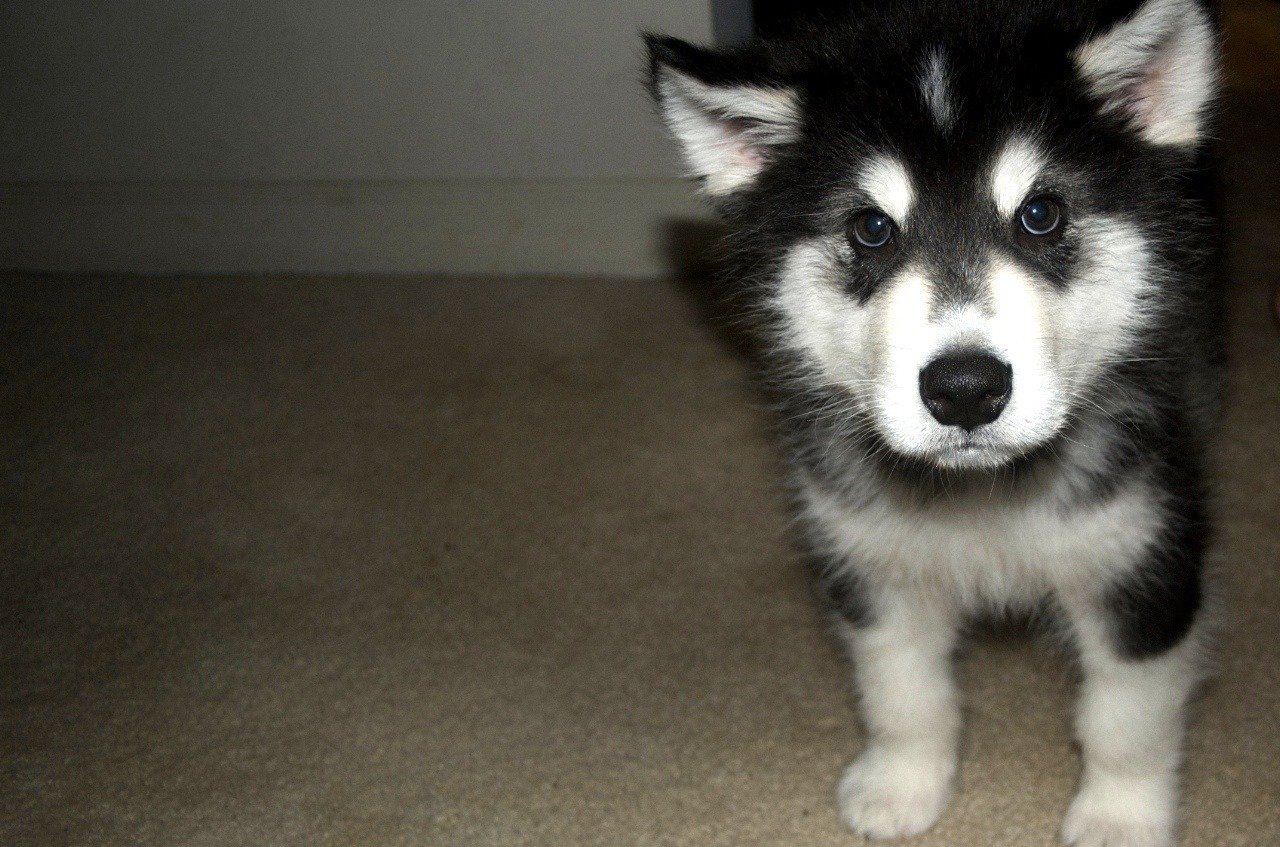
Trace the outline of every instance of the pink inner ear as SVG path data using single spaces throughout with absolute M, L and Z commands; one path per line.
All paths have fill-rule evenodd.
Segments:
M 1155 119 L 1155 113 L 1162 98 L 1168 94 L 1167 89 L 1172 67 L 1173 58 L 1168 50 L 1162 50 L 1150 65 L 1145 74 L 1132 85 L 1126 98 L 1125 111 L 1135 120 L 1143 125 L 1148 125 Z
M 744 139 L 740 139 L 736 143 L 735 157 L 744 167 L 757 170 L 763 167 L 765 163 L 765 158 L 759 148 Z
M 1126 114 L 1137 122 L 1143 125 L 1150 124 L 1155 107 L 1153 98 L 1154 94 L 1148 90 L 1148 85 L 1144 84 L 1135 85 L 1126 101 L 1125 110 Z
M 736 166 L 746 170 L 756 171 L 762 168 L 767 161 L 760 145 L 753 142 L 751 131 L 760 124 L 748 119 L 734 117 L 722 119 L 730 155 Z

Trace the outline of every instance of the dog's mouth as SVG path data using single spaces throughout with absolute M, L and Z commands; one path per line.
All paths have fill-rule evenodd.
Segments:
M 1050 403 L 1048 408 L 1031 417 L 1023 410 L 1014 415 L 1005 414 L 985 423 L 937 421 L 908 415 L 879 413 L 872 417 L 867 445 L 873 455 L 883 459 L 887 469 L 909 469 L 912 474 L 930 476 L 936 473 L 953 479 L 956 473 L 981 476 L 1006 473 L 1011 466 L 1026 464 L 1032 458 L 1057 452 L 1075 417 L 1068 411 Z
M 968 434 L 953 444 L 944 446 L 932 452 L 931 459 L 940 467 L 947 469 L 987 469 L 994 470 L 1014 462 L 1022 452 L 1005 447 L 991 440 L 978 438 Z
M 1065 437 L 1063 431 L 1068 425 L 1056 428 L 1041 439 L 1031 443 L 1012 443 L 981 431 L 951 435 L 927 454 L 926 461 L 941 470 L 948 472 L 958 471 L 985 474 L 1002 474 L 1012 469 L 1023 468 L 1036 464 L 1042 459 L 1056 455 L 1061 447 L 1061 440 Z
M 873 439 L 870 452 L 877 458 L 878 463 L 893 475 L 900 475 L 932 477 L 940 473 L 947 476 L 957 473 L 982 475 L 1000 474 L 1051 448 L 1048 442 L 1029 447 L 1007 444 L 996 437 L 979 431 L 975 433 L 962 432 L 950 433 L 932 439 L 930 443 L 907 449 L 894 448 L 882 435 Z
M 986 427 L 981 427 L 974 431 L 956 430 L 941 434 L 920 452 L 917 458 L 944 471 L 982 471 L 999 473 L 1013 465 L 1022 463 L 1030 457 L 1052 451 L 1057 432 L 1033 443 L 1012 443 Z

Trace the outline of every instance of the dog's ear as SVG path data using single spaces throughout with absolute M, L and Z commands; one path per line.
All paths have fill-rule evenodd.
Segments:
M 743 53 L 725 54 L 698 48 L 676 39 L 646 35 L 650 62 L 649 86 L 667 126 L 680 143 L 690 173 L 701 180 L 704 191 L 715 198 L 729 195 L 750 186 L 780 146 L 796 139 L 799 129 L 799 99 L 795 90 L 778 81 L 761 65 Z
M 1201 0 L 1144 0 L 1137 10 L 1102 32 L 1094 35 L 1074 52 L 1075 64 L 1093 94 L 1101 99 L 1103 112 L 1120 115 L 1149 143 L 1166 146 L 1193 147 L 1203 138 L 1207 113 L 1218 94 L 1220 48 L 1216 24 Z

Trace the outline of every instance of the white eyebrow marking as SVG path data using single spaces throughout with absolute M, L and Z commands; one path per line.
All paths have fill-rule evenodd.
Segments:
M 992 192 L 997 207 L 1004 216 L 1011 217 L 1026 198 L 1044 166 L 1044 158 L 1036 146 L 1026 138 L 1015 137 L 1008 142 L 999 156 L 992 171 Z
M 951 128 L 955 120 L 955 112 L 944 57 L 941 50 L 935 50 L 926 55 L 923 71 L 919 82 L 922 97 L 939 129 L 945 131 Z
M 871 159 L 862 169 L 859 179 L 861 187 L 869 194 L 880 210 L 891 216 L 899 226 L 904 226 L 914 198 L 911 182 L 904 166 L 896 159 L 883 154 Z

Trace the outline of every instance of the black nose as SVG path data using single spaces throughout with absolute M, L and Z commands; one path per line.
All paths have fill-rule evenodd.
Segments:
M 958 352 L 942 356 L 929 363 L 920 373 L 920 395 L 931 413 L 941 424 L 959 426 L 969 431 L 997 419 L 1008 402 L 1012 388 L 1012 367 L 989 354 L 978 352 Z

